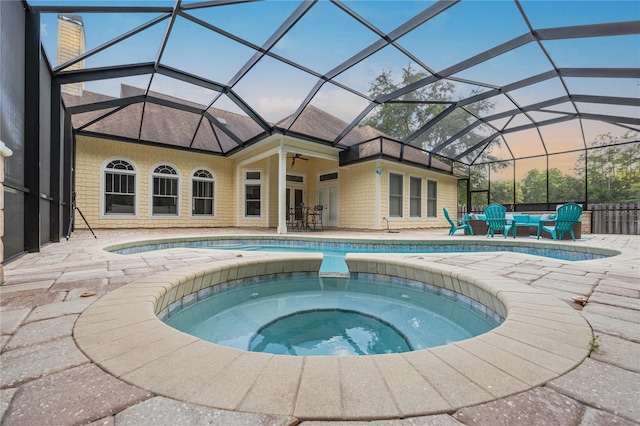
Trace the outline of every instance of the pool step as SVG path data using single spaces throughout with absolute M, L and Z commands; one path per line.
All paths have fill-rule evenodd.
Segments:
M 326 277 L 328 278 L 332 277 L 343 278 L 349 278 L 351 273 L 347 272 L 319 272 L 319 277 Z

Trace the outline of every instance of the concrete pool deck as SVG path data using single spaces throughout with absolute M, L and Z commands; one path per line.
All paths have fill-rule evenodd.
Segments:
M 273 231 L 225 229 L 154 230 L 97 231 L 97 240 L 88 232 L 76 231 L 69 241 L 47 245 L 38 253 L 25 255 L 5 265 L 5 281 L 0 288 L 0 393 L 2 404 L 2 424 L 220 424 L 299 424 L 294 407 L 276 414 L 245 408 L 261 402 L 247 397 L 224 410 L 206 407 L 166 393 L 132 385 L 133 381 L 107 373 L 93 358 L 80 350 L 74 328 L 80 315 L 102 296 L 136 280 L 193 265 L 233 260 L 238 253 L 195 249 L 174 249 L 123 256 L 104 252 L 101 248 L 125 241 L 203 235 L 274 235 Z M 471 275 L 493 275 L 512 280 L 563 301 L 588 323 L 599 338 L 600 349 L 579 360 L 576 367 L 518 393 L 504 392 L 502 388 L 514 385 L 518 370 L 501 369 L 489 392 L 480 371 L 468 368 L 448 349 L 440 349 L 440 367 L 458 370 L 462 381 L 456 386 L 461 395 L 477 388 L 490 395 L 468 406 L 451 404 L 429 416 L 384 421 L 384 424 L 637 424 L 640 420 L 640 236 L 589 235 L 575 244 L 619 250 L 623 254 L 611 258 L 574 262 L 503 252 L 477 253 L 438 253 L 421 255 L 423 261 Z M 362 398 L 361 407 L 372 406 L 366 419 L 376 419 L 376 409 L 387 403 L 402 416 L 400 408 L 410 403 L 427 407 L 446 393 L 440 389 L 432 396 L 392 392 L 410 383 L 396 381 L 406 370 L 408 364 L 371 362 L 370 371 L 405 370 L 385 376 L 374 388 L 348 389 L 358 381 L 348 382 L 350 359 L 322 359 L 342 367 L 318 366 L 315 375 L 335 392 L 319 391 L 308 401 L 318 414 L 301 424 L 322 424 L 343 415 L 328 412 L 323 418 L 323 405 L 342 396 L 358 395 Z M 304 234 L 313 237 L 403 239 L 479 240 L 485 237 L 445 236 L 446 230 L 402 232 L 398 234 L 338 231 Z M 289 373 L 289 366 L 279 375 L 277 365 L 248 380 L 273 397 L 272 407 L 290 389 L 279 379 Z M 527 321 L 515 319 L 524 330 L 538 327 L 541 335 L 521 343 L 532 346 L 532 364 L 541 365 L 554 351 L 534 352 L 535 341 L 553 333 L 552 327 L 545 329 L 549 315 L 539 315 L 539 322 L 527 323 L 536 314 L 531 312 Z M 423 358 L 409 365 L 407 380 L 422 377 L 437 390 L 438 374 L 415 370 Z M 210 348 L 195 348 L 191 373 L 196 378 L 208 361 L 203 357 Z M 169 376 L 170 362 L 161 371 L 146 367 L 151 380 Z M 249 370 L 238 363 L 222 370 L 221 374 L 241 374 Z M 583 309 L 570 300 L 578 294 L 590 298 Z M 217 393 L 232 396 L 232 388 L 222 388 Z M 510 350 L 495 339 L 495 348 Z M 517 238 L 536 245 L 535 239 Z M 172 375 L 178 388 L 180 376 Z M 266 255 L 256 252 L 244 257 Z M 264 363 L 275 362 L 267 356 Z M 149 366 L 143 358 L 141 367 Z M 393 255 L 401 258 L 413 255 Z

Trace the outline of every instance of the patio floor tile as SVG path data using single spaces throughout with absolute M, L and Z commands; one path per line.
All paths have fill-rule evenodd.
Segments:
M 640 393 L 640 374 L 588 358 L 576 369 L 552 381 L 548 384 L 550 388 L 581 402 L 636 422 L 640 415 L 640 405 L 637 400 Z
M 127 384 L 106 373 L 93 364 L 86 364 L 33 381 L 22 386 L 14 397 L 2 423 L 21 425 L 46 425 L 80 424 L 93 421 L 118 412 L 133 404 L 152 397 L 150 393 Z
M 344 418 L 361 419 L 348 424 L 380 426 L 487 424 L 579 424 L 583 426 L 640 423 L 640 280 L 640 236 L 592 235 L 574 244 L 597 250 L 605 248 L 621 251 L 618 256 L 590 261 L 571 262 L 507 252 L 398 254 L 377 256 L 395 263 L 382 269 L 415 276 L 414 267 L 436 268 L 436 281 L 460 286 L 457 276 L 476 282 L 493 281 L 510 310 L 507 323 L 478 338 L 431 350 L 377 357 L 363 361 L 325 357 L 296 358 L 262 355 L 259 362 L 242 351 L 217 346 L 187 336 L 165 346 L 170 331 L 152 313 L 161 291 L 147 295 L 145 291 L 163 281 L 185 277 L 182 268 L 206 264 L 233 266 L 253 256 L 257 263 L 230 272 L 235 275 L 273 266 L 263 261 L 273 256 L 257 252 L 243 254 L 205 249 L 175 249 L 124 256 L 106 252 L 101 248 L 133 240 L 240 234 L 236 228 L 215 229 L 99 230 L 97 240 L 87 231 L 77 230 L 69 241 L 43 246 L 39 253 L 28 253 L 4 265 L 5 280 L 0 286 L 0 423 L 4 424 L 73 424 L 114 425 L 215 423 L 228 425 L 253 424 L 318 426 L 344 424 Z M 443 230 L 418 230 L 396 234 L 328 230 L 310 235 L 315 238 L 366 239 L 387 241 L 403 239 L 452 241 Z M 247 236 L 274 236 L 275 230 L 241 230 Z M 588 343 L 593 333 L 599 335 L 600 350 L 590 353 Z M 455 240 L 484 245 L 484 237 L 457 236 Z M 590 298 L 583 308 L 570 299 L 579 292 Z M 137 279 L 136 291 L 120 293 L 117 289 Z M 86 298 L 81 295 L 90 290 L 97 294 Z M 544 383 L 544 372 L 555 378 Z M 534 245 L 536 240 L 515 239 Z M 434 276 L 419 269 L 419 276 Z M 174 399 L 167 398 L 164 392 L 173 392 Z M 103 371 L 94 362 L 105 363 Z M 71 323 L 81 315 L 73 330 Z M 464 291 L 475 293 L 465 284 Z

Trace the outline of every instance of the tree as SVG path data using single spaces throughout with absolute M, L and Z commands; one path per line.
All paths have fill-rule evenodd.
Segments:
M 547 172 L 536 169 L 530 170 L 524 177 L 517 186 L 522 190 L 522 200 L 516 202 L 531 203 L 547 203 L 547 176 L 549 189 L 548 200 L 551 203 L 577 201 L 584 201 L 585 194 L 584 185 L 584 180 L 564 173 L 560 170 L 556 168 L 551 168 Z
M 573 176 L 561 173 L 563 172 L 555 167 L 548 170 L 549 190 L 548 198 L 550 203 L 578 201 L 584 201 L 585 197 L 585 189 L 584 180 Z
M 413 134 L 455 102 L 455 85 L 451 81 L 440 80 L 419 88 L 389 103 L 381 104 L 373 113 L 360 124 L 371 126 L 398 140 L 402 140 Z M 449 139 L 455 134 L 476 121 L 472 114 L 481 115 L 493 109 L 493 104 L 487 100 L 481 100 L 465 107 L 469 112 L 459 107 L 411 141 L 411 145 L 430 151 Z M 374 100 L 429 77 L 426 73 L 414 69 L 409 65 L 403 69 L 401 82 L 395 84 L 391 71 L 384 71 L 370 83 L 369 95 Z M 476 128 L 467 133 L 438 153 L 452 159 L 485 138 Z M 483 160 L 489 161 L 491 170 L 499 170 L 507 166 L 504 162 L 495 162 L 497 158 L 491 155 L 491 148 L 500 141 L 495 139 L 490 146 L 483 151 Z M 485 173 L 484 178 L 488 177 L 489 167 L 481 167 L 476 172 L 475 178 L 483 178 L 479 174 Z M 466 194 L 459 193 L 459 200 L 466 204 Z M 474 180 L 472 176 L 471 184 L 474 189 Z M 476 151 L 481 152 L 483 146 Z M 474 91 L 471 96 L 479 93 Z
M 589 202 L 604 203 L 619 203 L 640 202 L 640 142 L 634 142 L 620 145 L 621 140 L 638 140 L 638 132 L 629 131 L 620 138 L 612 135 L 610 133 L 599 135 L 593 143 L 594 147 L 599 147 L 590 150 L 580 156 L 575 168 L 576 174 L 584 179 L 585 170 L 584 166 L 586 158 L 586 167 Z
M 447 108 L 449 104 L 455 104 L 455 84 L 445 80 L 439 80 L 431 84 L 419 88 L 397 99 L 392 103 L 385 103 L 379 106 L 375 112 L 364 120 L 362 124 L 371 126 L 398 140 L 402 140 L 419 130 L 426 124 Z M 476 121 L 474 117 L 459 107 L 440 121 L 418 136 L 411 144 L 429 151 L 446 141 L 453 135 Z M 428 77 L 426 73 L 414 70 L 409 65 L 403 69 L 403 74 L 400 83 L 394 83 L 391 72 L 384 71 L 370 83 L 369 94 L 374 100 Z M 472 130 L 450 145 L 443 154 L 451 158 L 463 152 L 478 141 L 485 137 Z M 483 114 L 493 109 L 493 104 L 486 99 L 464 107 L 475 114 Z M 472 96 L 479 92 L 472 92 Z
M 585 200 L 585 172 L 588 179 L 588 202 L 615 203 L 640 202 L 640 143 L 636 142 L 628 143 L 620 143 L 624 141 L 638 139 L 638 132 L 628 132 L 620 138 L 613 136 L 609 133 L 600 135 L 592 143 L 593 149 L 588 150 L 578 158 L 574 167 L 575 176 L 563 172 L 557 168 L 553 168 L 548 171 L 549 181 L 549 188 L 548 201 L 553 203 Z M 547 202 L 547 173 L 533 168 L 525 176 L 520 183 L 524 196 L 524 203 L 542 203 Z
M 446 108 L 446 104 L 428 103 L 430 101 L 446 102 L 451 100 L 454 88 L 452 83 L 441 80 L 433 84 L 418 89 L 407 94 L 399 100 L 405 103 L 386 103 L 381 105 L 374 114 L 366 118 L 362 124 L 371 126 L 396 139 L 401 140 L 418 130 L 423 125 Z M 369 94 L 374 100 L 427 77 L 425 73 L 418 71 L 414 71 L 409 64 L 403 71 L 402 79 L 400 84 L 394 84 L 391 71 L 384 71 L 370 83 Z
M 519 184 L 523 194 L 523 203 L 547 203 L 547 178 L 546 173 L 537 169 L 530 169 Z
M 490 203 L 510 204 L 514 204 L 514 192 L 513 181 L 509 180 L 503 180 L 499 181 L 492 181 L 490 189 Z M 522 192 L 518 185 L 516 187 L 516 198 L 515 203 L 522 202 Z

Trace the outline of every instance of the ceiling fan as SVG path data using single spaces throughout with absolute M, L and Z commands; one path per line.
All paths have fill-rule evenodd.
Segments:
M 291 163 L 291 167 L 289 168 L 293 169 L 295 164 L 295 161 L 298 159 L 306 161 L 308 161 L 308 158 L 303 157 L 302 154 L 295 154 L 292 156 L 287 158 L 291 158 L 292 162 Z

